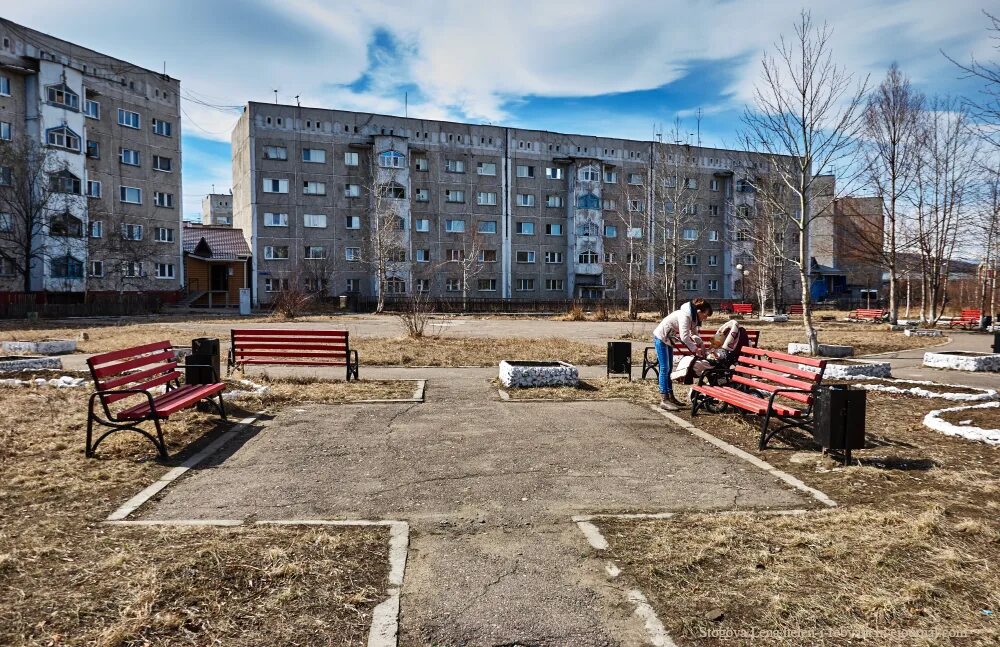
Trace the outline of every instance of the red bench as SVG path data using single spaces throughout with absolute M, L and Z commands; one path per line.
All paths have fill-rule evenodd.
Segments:
M 703 407 L 714 411 L 713 403 L 721 403 L 737 409 L 746 415 L 763 416 L 759 446 L 763 450 L 769 439 L 784 429 L 796 427 L 812 431 L 812 408 L 816 391 L 822 379 L 826 361 L 768 350 L 744 347 L 734 367 L 726 370 L 721 382 L 718 375 L 711 371 L 706 372 L 691 389 L 691 413 L 694 417 Z M 772 417 L 783 423 L 774 430 L 768 430 Z M 805 365 L 815 368 L 816 372 L 803 369 L 797 365 Z
M 231 344 L 227 361 L 227 374 L 250 365 L 329 366 L 346 366 L 346 380 L 358 379 L 359 367 L 358 352 L 349 347 L 349 335 L 347 331 L 296 329 L 292 330 L 270 329 L 240 330 L 232 329 L 231 334 Z
M 181 385 L 177 362 L 169 341 L 165 340 L 92 356 L 87 361 L 96 388 L 89 401 L 86 441 L 86 456 L 91 457 L 103 439 L 115 431 L 128 430 L 137 432 L 149 439 L 157 448 L 161 457 L 167 456 L 160 420 L 165 420 L 175 413 L 195 406 L 199 401 L 218 398 L 217 408 L 222 419 L 227 420 L 221 394 L 226 387 L 215 375 L 216 382 L 211 384 Z M 93 441 L 94 421 L 111 429 Z M 156 437 L 136 425 L 151 420 L 155 425 Z M 139 399 L 137 403 L 113 411 L 111 405 L 118 405 L 128 398 Z M 98 399 L 105 415 L 102 419 L 95 411 L 95 403 Z M 154 395 L 152 390 L 165 386 L 165 392 Z
M 792 316 L 801 316 L 804 312 L 804 308 L 802 304 L 791 304 L 788 309 L 788 314 Z
M 964 328 L 978 328 L 982 317 L 982 313 L 981 310 L 975 309 L 965 309 L 961 311 L 960 316 L 952 319 L 949 323 L 949 327 L 960 326 Z
M 880 322 L 884 320 L 887 315 L 886 311 L 882 309 L 855 309 L 848 318 L 848 320 L 863 322 Z
M 648 346 L 644 348 L 642 373 L 641 379 L 645 379 L 648 372 L 653 371 L 658 377 L 659 373 L 659 365 L 654 346 Z M 711 342 L 717 330 L 704 329 L 700 331 L 700 335 L 706 347 L 710 347 Z M 682 343 L 675 343 L 673 346 L 673 356 L 683 356 L 692 354 L 690 350 Z M 758 345 L 760 331 L 756 330 L 747 330 L 747 334 L 751 345 L 755 347 Z
M 731 307 L 734 314 L 747 315 L 751 315 L 753 310 L 753 305 L 749 303 L 733 303 Z

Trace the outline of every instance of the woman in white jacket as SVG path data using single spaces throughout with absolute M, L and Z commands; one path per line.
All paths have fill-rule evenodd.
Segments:
M 677 411 L 684 405 L 674 397 L 670 377 L 673 355 L 673 347 L 675 343 L 680 343 L 687 347 L 695 357 L 704 357 L 706 353 L 699 331 L 701 322 L 710 317 L 713 311 L 711 306 L 700 297 L 686 303 L 663 319 L 653 332 L 655 348 L 658 360 L 659 389 L 661 396 L 660 408 L 670 411 Z

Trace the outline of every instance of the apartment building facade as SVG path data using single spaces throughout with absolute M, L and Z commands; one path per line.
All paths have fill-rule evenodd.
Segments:
M 36 227 L 18 214 L 0 214 L 0 243 L 9 255 L 17 254 L 15 238 L 28 235 L 35 251 L 28 269 L 30 290 L 70 293 L 136 291 L 175 293 L 183 283 L 181 216 L 182 211 L 180 89 L 178 80 L 0 18 L 0 136 L 13 152 L 32 141 L 44 161 L 51 188 Z M 23 272 L 14 271 L 16 256 L 0 265 L 0 291 L 21 291 L 24 286 Z M 16 160 L 0 161 L 0 185 L 16 183 Z
M 233 133 L 233 225 L 243 230 L 253 253 L 252 289 L 257 303 L 267 303 L 294 281 L 333 296 L 353 291 L 372 296 L 380 287 L 369 265 L 373 225 L 372 189 L 380 185 L 392 201 L 400 229 L 385 289 L 390 294 L 426 293 L 432 296 L 549 300 L 572 298 L 623 299 L 639 280 L 646 295 L 675 275 L 678 301 L 697 296 L 727 300 L 737 295 L 735 260 L 749 243 L 735 223 L 736 210 L 754 204 L 747 177 L 759 172 L 758 161 L 742 152 L 647 141 L 638 141 L 253 102 L 248 104 Z M 473 253 L 478 263 L 467 262 Z
M 212 193 L 203 198 L 201 207 L 202 215 L 202 224 L 210 226 L 232 226 L 233 207 L 232 204 L 232 195 L 228 194 L 218 194 Z

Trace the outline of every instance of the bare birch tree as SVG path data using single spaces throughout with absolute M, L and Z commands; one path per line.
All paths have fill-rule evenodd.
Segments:
M 660 291 L 669 311 L 676 310 L 679 304 L 678 293 L 680 282 L 680 265 L 682 258 L 698 250 L 703 220 L 698 216 L 697 187 L 690 182 L 697 177 L 697 169 L 688 162 L 687 149 L 677 148 L 669 151 L 664 147 L 656 147 L 655 168 L 662 169 L 654 180 L 653 193 L 653 220 L 654 230 L 651 234 L 651 247 L 664 262 L 658 264 L 663 272 L 663 282 Z M 676 140 L 680 136 L 679 125 L 675 124 L 673 135 Z M 685 238 L 685 231 L 695 234 Z
M 368 199 L 367 225 L 364 237 L 364 246 L 361 252 L 361 262 L 375 278 L 377 295 L 376 314 L 385 310 L 385 297 L 389 280 L 396 277 L 407 269 L 405 223 L 400 214 L 400 204 L 405 198 L 405 187 L 396 182 L 393 170 L 380 168 L 372 158 L 367 182 L 363 189 Z
M 826 25 L 814 26 L 810 13 L 804 10 L 794 28 L 794 38 L 782 37 L 776 45 L 777 55 L 765 55 L 762 60 L 762 79 L 755 89 L 753 104 L 745 109 L 741 138 L 747 150 L 759 150 L 767 165 L 764 175 L 776 179 L 791 192 L 798 205 L 791 213 L 785 212 L 785 202 L 769 195 L 769 181 L 759 197 L 771 201 L 776 212 L 783 213 L 798 232 L 798 256 L 790 260 L 798 268 L 805 335 L 812 354 L 818 354 L 818 335 L 813 323 L 810 293 L 811 259 L 809 253 L 809 235 L 811 222 L 829 212 L 834 196 L 817 197 L 813 189 L 817 174 L 837 168 L 851 168 L 857 153 L 856 140 L 863 126 L 863 100 L 867 87 L 867 78 L 856 85 L 852 75 L 833 62 L 831 47 L 831 29 Z
M 982 260 L 980 267 L 980 293 L 979 298 L 981 311 L 995 317 L 997 313 L 997 280 L 1000 267 L 1000 170 L 994 161 L 993 168 L 984 168 L 986 178 L 983 205 L 983 216 L 979 221 L 983 237 Z
M 982 11 L 989 23 L 987 29 L 991 34 L 997 56 L 995 60 L 982 60 L 972 57 L 968 63 L 961 63 L 946 54 L 947 58 L 966 73 L 967 77 L 977 78 L 985 83 L 978 98 L 968 99 L 967 104 L 971 113 L 988 126 L 978 128 L 977 132 L 996 149 L 1000 149 L 1000 16 Z
M 646 256 L 654 251 L 648 226 L 646 198 L 647 194 L 644 184 L 630 182 L 626 172 L 616 172 L 615 182 L 606 184 L 602 194 L 606 196 L 603 213 L 603 222 L 616 228 L 616 242 L 609 250 L 608 239 L 605 237 L 605 248 L 604 269 L 623 285 L 626 291 L 628 317 L 634 319 L 638 316 L 638 306 L 642 296 L 649 291 L 649 275 L 646 269 Z M 586 222 L 578 225 L 577 238 L 599 237 L 603 234 L 596 223 Z

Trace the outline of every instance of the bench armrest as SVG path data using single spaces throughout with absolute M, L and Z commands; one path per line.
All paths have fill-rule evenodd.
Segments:
M 778 394 L 783 393 L 802 393 L 811 394 L 814 392 L 811 390 L 795 388 L 780 388 L 771 392 L 768 403 L 769 405 L 769 409 L 774 407 L 773 406 L 774 401 Z

